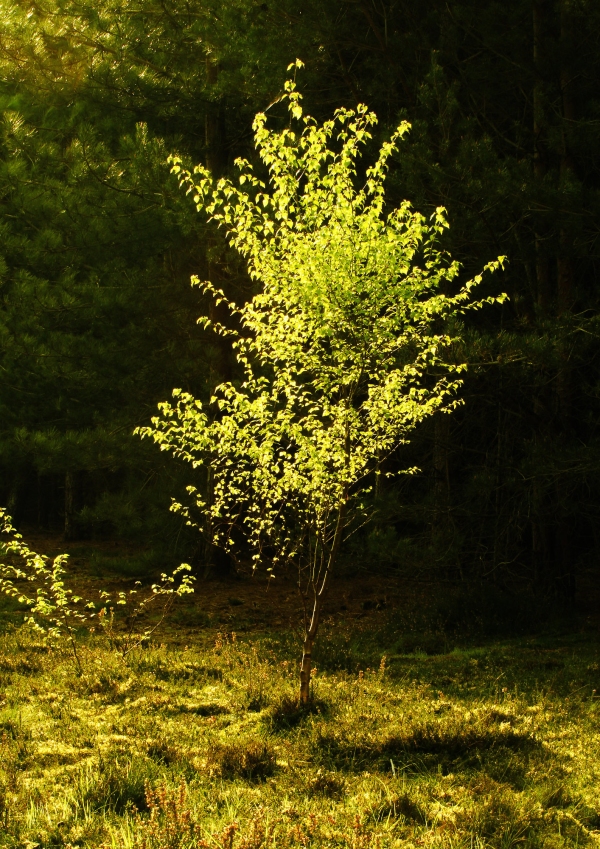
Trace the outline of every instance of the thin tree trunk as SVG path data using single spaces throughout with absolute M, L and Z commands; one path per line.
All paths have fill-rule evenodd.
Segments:
M 533 163 L 535 179 L 541 184 L 547 172 L 548 167 L 546 141 L 547 129 L 547 120 L 545 104 L 545 79 L 547 56 L 547 41 L 549 33 L 549 17 L 551 13 L 551 6 L 549 0 L 533 0 L 533 55 L 535 76 L 533 90 L 533 118 L 534 148 Z M 537 221 L 535 239 L 537 291 L 537 304 L 541 315 L 545 314 L 549 308 L 551 299 L 551 285 L 550 264 L 547 246 L 549 236 L 547 222 Z
M 316 635 L 316 631 L 314 639 L 309 633 L 305 637 L 303 645 L 303 651 L 300 669 L 300 686 L 299 703 L 305 707 L 310 701 L 310 691 L 312 667 L 312 652 Z
M 205 116 L 205 165 L 214 178 L 219 178 L 224 170 L 225 162 L 225 154 L 223 116 L 220 99 L 213 97 L 219 77 L 219 63 L 210 53 L 206 58 L 206 77 L 209 96 Z M 212 341 L 219 354 L 211 356 L 208 379 L 208 390 L 210 397 L 218 385 L 231 379 L 231 348 L 229 340 L 219 335 Z M 231 558 L 221 549 L 214 544 L 214 527 L 209 515 L 204 530 L 204 577 L 215 571 L 223 575 L 229 573 L 233 566 Z M 217 285 L 221 285 L 223 276 L 220 269 L 219 242 L 211 230 L 206 236 L 207 278 Z M 227 309 L 224 304 L 218 305 L 211 300 L 208 309 L 209 318 L 215 322 L 226 322 L 228 315 Z M 214 502 L 214 493 L 213 470 L 208 466 L 207 475 L 206 504 L 210 507 Z
M 66 471 L 64 481 L 64 537 L 65 541 L 72 540 L 74 532 L 73 525 L 74 501 L 74 475 L 72 471 Z
M 41 476 L 38 470 L 36 477 L 36 519 L 38 533 L 42 526 L 42 489 Z
M 497 579 L 497 572 L 501 559 L 501 545 L 503 501 L 504 457 L 504 421 L 502 405 L 502 369 L 500 369 L 498 384 L 498 391 L 497 427 L 496 436 L 497 442 L 495 456 L 496 471 L 495 475 L 494 522 L 493 554 L 492 561 L 493 570 L 492 574 L 494 583 Z
M 533 169 L 539 192 L 543 191 L 543 183 L 548 171 L 548 151 L 547 147 L 548 119 L 546 104 L 547 99 L 549 38 L 552 9 L 551 0 L 533 0 L 533 56 L 534 70 L 533 99 L 533 132 L 534 136 Z M 552 507 L 546 480 L 534 471 L 531 499 L 531 541 L 534 584 L 546 591 L 548 576 L 553 570 L 552 560 L 554 555 Z M 535 222 L 536 292 L 537 312 L 539 320 L 546 321 L 550 315 L 552 303 L 552 287 L 550 255 L 552 242 L 549 222 L 541 217 Z M 543 452 L 541 448 L 544 444 L 551 405 L 546 386 L 547 381 L 542 379 L 533 399 L 533 408 L 535 420 L 533 439 L 537 447 L 537 460 Z
M 564 225 L 560 229 L 557 262 L 557 316 L 559 320 L 559 367 L 556 386 L 561 437 L 568 440 L 572 427 L 573 405 L 573 373 L 570 356 L 568 317 L 572 310 L 575 299 L 575 274 L 573 240 L 570 230 Z M 575 177 L 575 167 L 570 148 L 569 141 L 576 115 L 573 87 L 573 75 L 570 58 L 572 49 L 572 20 L 569 0 L 560 0 L 560 48 L 561 70 L 560 77 L 562 101 L 562 145 L 560 167 L 561 188 L 568 189 L 568 183 Z M 573 603 L 575 594 L 575 575 L 573 567 L 572 540 L 572 523 L 566 509 L 569 499 L 567 481 L 558 476 L 556 486 L 557 515 L 556 528 L 556 563 L 557 573 L 554 578 L 554 592 L 567 604 Z
M 12 484 L 7 501 L 7 505 L 12 521 L 14 527 L 19 530 L 26 513 L 27 491 L 30 484 L 28 470 L 24 468 L 20 467 L 14 473 Z
M 305 635 L 303 645 L 303 652 L 300 667 L 300 683 L 299 702 L 300 706 L 306 706 L 311 702 L 312 653 L 315 641 L 317 637 L 320 623 L 323 603 L 326 597 L 332 573 L 339 553 L 346 520 L 347 506 L 346 502 L 347 496 L 347 491 L 339 509 L 334 538 L 323 578 L 319 586 L 317 581 L 313 581 L 313 607 L 310 622 L 305 630 Z
M 221 103 L 217 100 L 210 97 L 206 107 L 205 124 L 206 168 L 215 176 L 219 176 L 223 165 L 223 124 Z M 206 58 L 206 75 L 208 91 L 214 90 L 218 81 L 219 71 L 219 65 L 213 56 L 209 55 Z
M 450 420 L 447 414 L 439 412 L 434 416 L 434 439 L 433 458 L 434 480 L 434 498 L 432 532 L 432 542 L 436 553 L 443 554 L 449 547 L 451 537 L 450 516 L 449 444 L 450 426 Z

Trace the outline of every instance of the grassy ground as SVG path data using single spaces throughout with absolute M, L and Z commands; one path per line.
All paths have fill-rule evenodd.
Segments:
M 392 613 L 383 611 L 376 628 L 359 621 L 331 623 L 322 638 L 316 677 L 314 711 L 300 715 L 295 707 L 297 653 L 287 632 L 232 634 L 212 625 L 185 630 L 184 636 L 136 650 L 124 660 L 97 635 L 81 638 L 80 651 L 83 674 L 78 676 L 69 652 L 45 647 L 29 630 L 8 624 L 0 640 L 0 847 L 143 847 L 149 849 L 298 847 L 445 846 L 451 847 L 594 846 L 600 841 L 600 670 L 597 638 L 584 634 L 480 643 L 460 650 L 438 645 L 436 655 L 405 648 L 395 639 Z

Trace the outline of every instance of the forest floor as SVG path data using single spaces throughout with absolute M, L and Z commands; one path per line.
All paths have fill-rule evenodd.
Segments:
M 587 615 L 577 621 L 508 635 L 523 618 L 523 609 L 495 595 L 472 604 L 449 589 L 436 598 L 427 585 L 394 582 L 390 577 L 354 576 L 337 581 L 315 659 L 314 704 L 308 713 L 296 709 L 298 601 L 291 582 L 200 581 L 193 597 L 183 598 L 151 641 L 124 657 L 103 633 L 81 633 L 78 639 L 79 671 L 67 645 L 50 646 L 21 622 L 23 610 L 6 600 L 0 607 L 0 846 L 48 849 L 52 847 L 109 847 L 113 849 L 276 849 L 398 847 L 576 847 L 600 845 L 600 646 L 597 624 Z M 91 598 L 108 557 L 127 557 L 106 549 L 99 560 L 75 546 L 71 552 L 74 585 Z M 116 572 L 101 581 L 108 589 L 129 588 L 134 578 Z

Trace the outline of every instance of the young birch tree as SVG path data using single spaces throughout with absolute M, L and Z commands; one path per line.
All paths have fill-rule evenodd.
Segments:
M 303 113 L 300 95 L 291 79 L 285 86 L 291 127 L 275 133 L 267 128 L 265 114 L 255 116 L 255 146 L 270 175 L 268 185 L 256 176 L 249 161 L 238 160 L 238 185 L 225 178 L 216 182 L 202 165 L 190 173 L 174 158 L 173 170 L 204 213 L 226 232 L 230 242 L 244 258 L 259 293 L 243 306 L 228 303 L 239 331 L 214 323 L 215 332 L 230 335 L 243 377 L 238 383 L 223 383 L 215 391 L 208 411 L 193 396 L 175 389 L 173 402 L 160 405 L 161 415 L 140 432 L 195 467 L 209 467 L 214 484 L 210 504 L 195 487 L 188 487 L 194 504 L 214 529 L 216 543 L 233 552 L 242 540 L 251 549 L 255 567 L 263 566 L 272 573 L 292 565 L 304 603 L 304 639 L 300 675 L 300 704 L 310 701 L 311 657 L 328 587 L 345 536 L 364 511 L 364 501 L 383 458 L 407 441 L 415 426 L 435 412 L 454 408 L 463 364 L 452 364 L 444 353 L 455 340 L 431 327 L 484 301 L 472 302 L 471 294 L 481 275 L 458 288 L 459 266 L 436 248 L 437 237 L 448 224 L 440 207 L 429 222 L 406 202 L 390 212 L 385 207 L 384 184 L 388 163 L 410 125 L 402 123 L 367 172 L 365 184 L 357 190 L 357 158 L 377 118 L 362 105 L 355 110 L 340 109 L 323 126 Z M 220 302 L 228 299 L 210 283 L 192 279 Z M 191 518 L 190 507 L 174 504 L 174 508 Z M 490 271 L 502 263 L 502 258 L 486 267 Z M 453 287 L 456 295 L 442 294 Z

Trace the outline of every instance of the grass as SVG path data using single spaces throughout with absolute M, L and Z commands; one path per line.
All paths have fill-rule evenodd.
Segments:
M 366 626 L 363 637 L 343 624 L 322 635 L 313 708 L 299 712 L 295 703 L 297 657 L 289 640 L 275 634 L 219 635 L 209 626 L 186 633 L 187 645 L 174 641 L 135 650 L 124 660 L 95 634 L 80 643 L 83 674 L 78 677 L 68 653 L 42 644 L 29 629 L 7 626 L 0 636 L 0 846 L 30 849 L 101 847 L 108 849 L 273 849 L 399 847 L 427 846 L 451 849 L 596 846 L 600 839 L 600 668 L 597 638 L 587 633 L 497 641 L 454 650 L 440 644 L 437 655 L 417 648 L 407 652 L 389 624 L 376 634 Z

